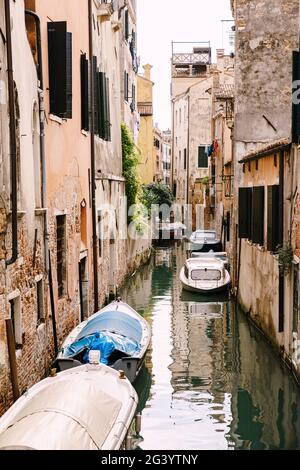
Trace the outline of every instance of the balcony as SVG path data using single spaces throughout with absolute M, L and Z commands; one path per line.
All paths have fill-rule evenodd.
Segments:
M 153 114 L 153 104 L 151 103 L 140 103 L 142 102 L 138 103 L 138 111 L 141 117 L 142 116 L 152 116 Z

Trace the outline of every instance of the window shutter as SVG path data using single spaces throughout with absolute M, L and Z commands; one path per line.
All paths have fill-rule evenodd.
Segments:
M 84 131 L 89 131 L 89 97 L 88 74 L 88 61 L 86 57 L 86 54 L 82 54 L 81 57 L 81 129 L 86 130 Z
M 48 32 L 48 51 L 49 73 L 50 103 L 50 113 L 63 118 L 72 118 L 72 34 L 67 32 L 67 22 L 50 22 L 47 24 Z
M 92 67 L 92 71 L 94 79 L 94 96 L 92 97 L 94 105 L 94 131 L 95 135 L 99 135 L 99 86 L 98 82 L 97 61 L 97 57 L 93 57 Z
M 252 208 L 252 239 L 253 243 L 259 244 L 260 246 L 264 246 L 264 191 L 264 187 L 253 187 Z
M 111 141 L 111 131 L 110 112 L 110 83 L 109 78 L 106 78 L 106 123 L 107 133 L 106 138 L 107 136 L 107 141 Z
M 208 156 L 205 150 L 205 147 L 203 146 L 199 146 L 198 149 L 198 168 L 208 168 Z
M 293 142 L 295 143 L 299 143 L 300 131 L 300 104 L 293 103 L 292 106 L 292 132 Z M 293 82 L 297 80 L 300 80 L 300 52 L 296 51 L 293 51 Z M 294 94 L 298 88 L 297 86 L 297 89 L 293 89 L 292 91 Z
M 267 247 L 268 251 L 275 252 L 279 244 L 279 185 L 268 186 L 268 208 L 267 206 L 268 213 L 267 218 L 268 216 L 267 237 Z
M 100 138 L 105 139 L 106 137 L 106 128 L 105 101 L 106 97 L 105 96 L 105 75 L 103 72 L 99 72 L 98 75 L 99 79 L 98 84 L 99 82 L 99 134 Z
M 249 191 L 251 195 L 251 188 L 239 188 L 239 238 L 244 239 L 250 239 L 251 237 L 250 224 L 251 216 L 249 204 L 250 199 L 249 196 Z
M 228 210 L 227 212 L 226 217 L 226 221 L 227 237 L 227 242 L 230 242 L 230 237 L 231 221 L 231 214 Z
M 127 9 L 125 12 L 125 39 L 128 40 L 129 36 L 129 13 Z
M 65 118 L 72 119 L 72 33 L 67 32 L 66 40 L 66 101 L 67 99 L 66 107 L 66 111 Z

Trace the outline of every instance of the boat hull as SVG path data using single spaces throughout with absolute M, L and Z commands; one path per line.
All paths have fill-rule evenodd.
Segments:
M 230 287 L 230 278 L 229 273 L 226 277 L 226 280 L 222 285 L 214 287 L 208 288 L 204 288 L 192 286 L 189 284 L 184 274 L 184 267 L 181 271 L 180 276 L 180 280 L 184 289 L 189 292 L 193 293 L 204 294 L 213 294 L 222 293 L 228 291 Z

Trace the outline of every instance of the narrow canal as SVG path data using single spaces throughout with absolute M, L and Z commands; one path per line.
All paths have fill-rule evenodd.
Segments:
M 264 339 L 248 321 L 245 315 L 236 309 L 233 303 L 221 298 L 205 298 L 182 292 L 179 276 L 179 272 L 186 258 L 184 246 L 171 249 L 157 249 L 150 263 L 137 272 L 127 283 L 122 293 L 122 298 L 140 312 L 151 324 L 153 335 L 151 349 L 148 353 L 145 367 L 136 385 L 140 398 L 140 408 L 142 412 L 142 439 L 138 447 L 145 450 L 258 449 L 300 449 L 300 389 Z

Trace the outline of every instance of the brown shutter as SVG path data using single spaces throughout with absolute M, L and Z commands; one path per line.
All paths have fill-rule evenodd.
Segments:
M 268 216 L 267 237 L 267 247 L 268 251 L 275 252 L 279 244 L 279 185 L 268 186 L 268 199 L 267 203 L 268 207 L 267 206 L 268 213 L 267 218 Z
M 239 238 L 246 239 L 251 239 L 251 232 L 250 225 L 251 217 L 252 197 L 251 199 L 252 192 L 251 188 L 239 188 Z
M 265 187 L 253 187 L 252 206 L 252 239 L 253 243 L 257 244 L 264 247 L 264 195 Z

